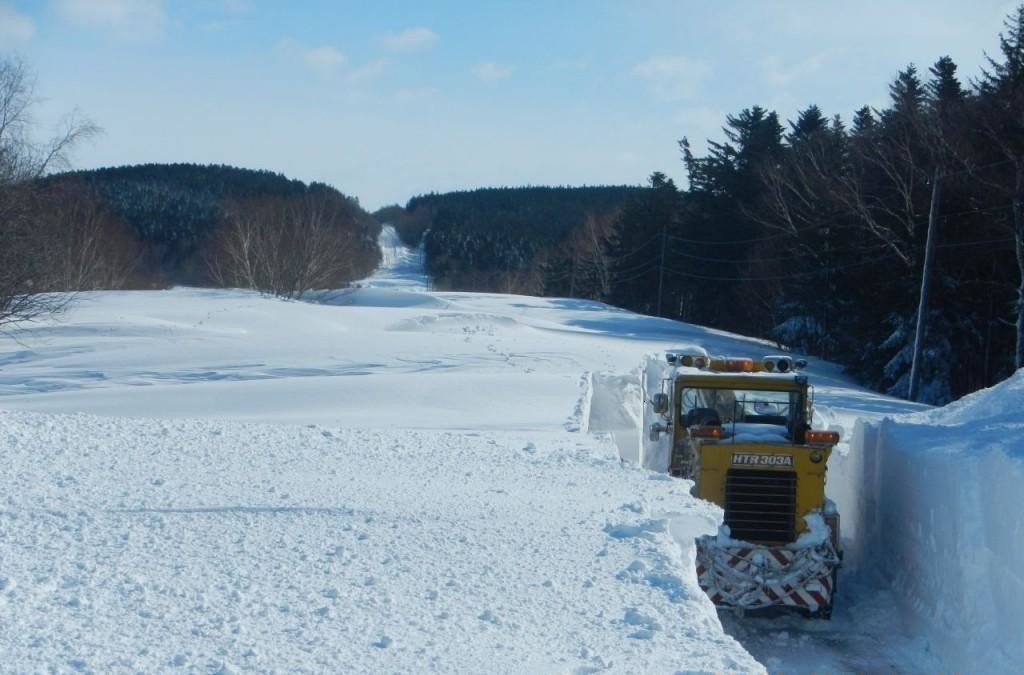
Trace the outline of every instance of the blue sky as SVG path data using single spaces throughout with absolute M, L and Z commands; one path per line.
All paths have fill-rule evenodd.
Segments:
M 941 55 L 953 56 L 965 81 L 979 71 L 984 52 L 995 53 L 1003 20 L 1017 4 L 1006 0 L 849 2 L 816 1 L 622 1 L 414 2 L 219 0 L 0 0 L 0 51 L 21 55 L 37 75 L 36 118 L 41 135 L 74 108 L 100 125 L 105 133 L 74 153 L 77 168 L 149 162 L 191 161 L 270 169 L 299 179 L 327 181 L 372 209 L 426 192 L 496 185 L 641 183 L 656 169 L 682 182 L 684 173 L 675 141 L 686 135 L 700 152 L 707 137 L 718 138 L 725 115 L 756 104 L 775 109 L 786 120 L 811 102 L 848 119 L 860 105 L 884 106 L 889 82 L 910 61 L 923 71 Z

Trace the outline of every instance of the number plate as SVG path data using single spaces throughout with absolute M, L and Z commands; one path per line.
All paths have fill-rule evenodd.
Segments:
M 748 453 L 734 453 L 732 457 L 732 464 L 738 466 L 760 466 L 789 467 L 793 467 L 793 459 L 791 455 L 758 454 Z

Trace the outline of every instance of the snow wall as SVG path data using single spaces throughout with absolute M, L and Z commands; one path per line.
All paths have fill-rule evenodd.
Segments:
M 622 459 L 655 471 L 666 472 L 669 464 L 669 436 L 665 434 L 655 442 L 649 439 L 647 432 L 651 424 L 664 421 L 652 411 L 647 399 L 649 393 L 660 391 L 662 381 L 672 369 L 665 361 L 663 354 L 653 353 L 644 356 L 638 369 L 628 374 L 605 372 L 588 373 L 583 384 L 583 391 L 575 416 L 581 420 L 580 428 L 585 432 L 610 434 L 617 446 Z M 700 348 L 690 347 L 694 352 Z
M 848 561 L 852 567 L 877 573 L 890 583 L 914 629 L 928 638 L 932 649 L 952 671 L 1014 672 L 1024 660 L 1024 396 L 1024 370 L 1006 382 L 941 409 L 877 422 L 857 422 L 851 442 L 850 465 L 843 467 L 845 478 L 863 487 L 860 495 L 842 495 L 840 507 L 847 536 Z
M 606 433 L 610 435 L 618 448 L 620 456 L 623 460 L 633 463 L 640 463 L 640 429 L 643 400 L 638 373 L 623 375 L 605 372 L 588 373 L 588 379 L 580 409 L 580 416 L 584 422 L 581 430 L 593 433 Z

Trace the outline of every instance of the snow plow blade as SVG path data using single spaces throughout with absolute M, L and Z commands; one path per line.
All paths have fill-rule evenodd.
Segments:
M 836 587 L 836 573 L 840 564 L 840 558 L 830 540 L 809 548 L 748 546 L 721 546 L 714 537 L 706 536 L 697 540 L 696 564 L 699 584 L 716 606 L 741 610 L 758 610 L 773 607 L 797 608 L 807 615 L 826 619 L 831 617 L 832 600 Z

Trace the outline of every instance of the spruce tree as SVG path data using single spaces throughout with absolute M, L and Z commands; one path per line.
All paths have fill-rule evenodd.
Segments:
M 1012 199 L 1012 228 L 1018 280 L 1015 308 L 1016 318 L 1015 324 L 1016 336 L 1014 351 L 1014 368 L 1024 367 L 1024 115 L 1020 112 L 1024 110 L 1024 4 L 1005 21 L 1006 32 L 1000 34 L 1001 61 L 989 57 L 989 68 L 984 71 L 978 85 L 979 104 L 977 112 L 988 140 L 1013 167 L 1012 174 L 1007 176 L 1001 190 Z

